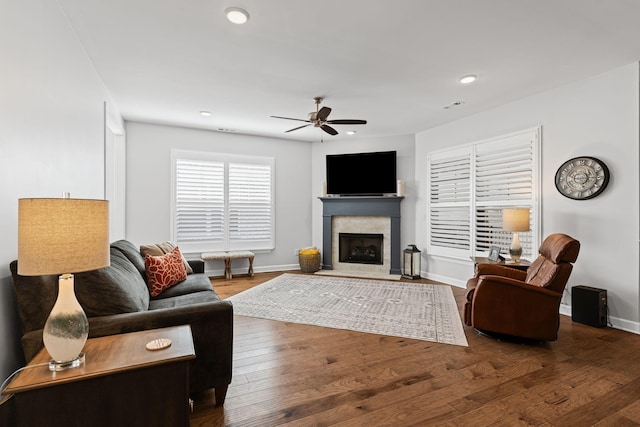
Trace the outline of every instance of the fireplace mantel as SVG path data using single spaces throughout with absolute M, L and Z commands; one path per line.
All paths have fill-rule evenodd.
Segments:
M 374 216 L 389 217 L 391 221 L 391 259 L 390 274 L 401 274 L 400 227 L 400 204 L 404 197 L 387 196 L 383 197 L 377 196 L 345 196 L 341 197 L 318 197 L 323 203 L 323 258 L 322 269 L 333 270 L 332 259 L 332 216 Z

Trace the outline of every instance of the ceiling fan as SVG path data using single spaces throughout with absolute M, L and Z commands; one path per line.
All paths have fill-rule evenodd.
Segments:
M 321 108 L 319 106 L 323 99 L 322 97 L 315 97 L 314 99 L 316 106 L 316 112 L 309 113 L 308 119 L 300 119 L 277 116 L 270 116 L 274 118 L 306 122 L 307 124 L 287 130 L 286 133 L 301 129 L 312 125 L 321 129 L 325 132 L 331 135 L 337 135 L 338 133 L 334 128 L 328 125 L 362 125 L 367 123 L 367 120 L 349 119 L 326 120 L 331 112 L 331 108 L 325 106 Z

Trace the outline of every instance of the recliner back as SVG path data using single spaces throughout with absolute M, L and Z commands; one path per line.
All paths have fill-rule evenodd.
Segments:
M 534 286 L 545 287 L 559 293 L 563 292 L 573 267 L 571 263 L 575 262 L 579 253 L 580 247 L 580 242 L 565 234 L 558 233 L 550 235 L 546 238 L 540 247 L 539 251 L 540 255 L 532 264 L 528 269 L 525 282 Z

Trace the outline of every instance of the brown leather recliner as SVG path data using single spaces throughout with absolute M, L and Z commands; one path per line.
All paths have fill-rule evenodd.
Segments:
M 539 256 L 525 272 L 498 264 L 479 264 L 475 276 L 468 280 L 464 316 L 465 324 L 483 332 L 544 341 L 556 341 L 559 327 L 559 307 L 563 292 L 579 252 L 580 242 L 565 234 L 548 235 L 539 249 Z

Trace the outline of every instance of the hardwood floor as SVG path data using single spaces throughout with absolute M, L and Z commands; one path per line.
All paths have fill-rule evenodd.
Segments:
M 469 347 L 464 347 L 260 319 L 235 316 L 234 375 L 223 408 L 214 407 L 212 393 L 196 403 L 190 419 L 192 426 L 398 426 L 487 426 L 492 425 L 509 426 L 524 425 L 547 426 L 640 426 L 640 336 L 609 328 L 598 329 L 573 322 L 563 315 L 557 342 L 525 345 L 498 341 L 480 334 L 465 326 Z M 282 273 L 260 273 L 253 278 L 235 277 L 231 280 L 215 278 L 211 281 L 222 299 L 275 277 Z M 453 292 L 461 308 L 465 290 L 454 287 Z

